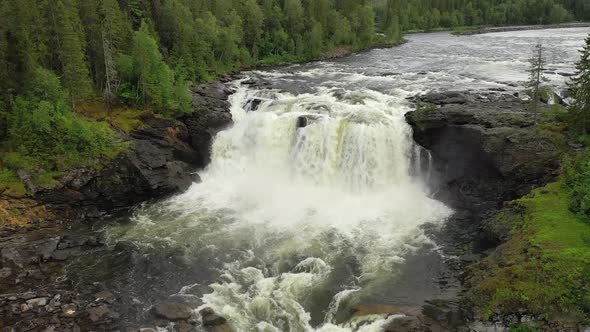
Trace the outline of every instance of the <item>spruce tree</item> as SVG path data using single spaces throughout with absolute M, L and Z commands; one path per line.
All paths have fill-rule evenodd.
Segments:
M 190 107 L 190 96 L 188 93 L 188 86 L 180 74 L 175 79 L 175 74 L 164 61 L 155 39 L 150 34 L 147 24 L 142 23 L 139 31 L 135 32 L 132 42 L 131 52 L 132 66 L 132 81 L 136 83 L 136 87 L 140 98 L 146 106 L 150 106 L 160 110 L 171 110 L 188 111 Z
M 581 51 L 581 59 L 576 65 L 576 73 L 569 85 L 571 95 L 574 99 L 574 103 L 569 108 L 569 112 L 570 124 L 575 131 L 582 134 L 590 133 L 590 34 L 585 40 L 585 45 Z
M 120 81 L 115 66 L 115 59 L 123 48 L 127 43 L 130 37 L 131 27 L 125 19 L 124 15 L 120 9 L 116 0 L 99 0 L 100 33 L 104 68 L 104 94 L 105 100 L 109 106 L 115 97 L 115 93 L 118 89 Z
M 89 96 L 92 90 L 89 74 L 88 65 L 85 54 L 85 41 L 79 15 L 77 9 L 72 0 L 51 0 L 49 9 L 55 35 L 57 53 L 62 69 L 62 78 L 64 85 L 70 93 L 70 97 L 73 107 L 79 101 L 83 100 Z
M 242 4 L 243 30 L 244 39 L 245 45 L 254 59 L 257 59 L 258 55 L 258 45 L 262 35 L 263 13 L 255 0 L 244 0 Z
M 533 55 L 529 61 L 530 62 L 529 75 L 529 79 L 525 86 L 529 89 L 529 93 L 531 98 L 529 106 L 529 111 L 535 114 L 535 122 L 538 122 L 539 107 L 539 103 L 541 98 L 541 83 L 547 80 L 544 75 L 545 67 L 545 61 L 543 55 L 543 47 L 541 44 L 537 44 L 534 49 Z
M 388 0 L 386 9 L 385 18 L 385 23 L 383 29 L 389 42 L 398 42 L 402 39 L 401 36 L 401 32 L 400 21 L 399 16 L 401 12 L 401 4 L 399 0 Z

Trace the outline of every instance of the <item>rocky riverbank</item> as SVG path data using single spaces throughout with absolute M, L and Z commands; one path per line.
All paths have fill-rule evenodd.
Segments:
M 450 92 L 441 94 L 432 94 L 419 97 L 421 103 L 426 106 L 415 112 L 407 113 L 406 118 L 414 130 L 414 138 L 417 143 L 430 150 L 434 161 L 430 185 L 436 192 L 436 198 L 457 209 L 467 211 L 480 221 L 491 211 L 501 207 L 502 203 L 523 196 L 535 188 L 546 184 L 557 176 L 563 152 L 567 148 L 559 135 L 552 135 L 552 127 L 536 127 L 536 115 L 526 111 L 526 103 L 518 97 L 502 93 L 468 94 Z
M 590 23 L 565 23 L 561 24 L 538 25 L 520 26 L 493 27 L 487 27 L 471 30 L 459 32 L 456 34 L 461 35 L 473 35 L 489 33 L 502 32 L 529 30 L 557 29 L 562 28 L 577 28 L 590 27 Z
M 583 240 L 587 227 L 568 210 L 567 194 L 558 182 L 562 160 L 565 154 L 573 153 L 578 146 L 568 142 L 562 125 L 554 119 L 548 106 L 543 117 L 538 117 L 526 111 L 526 103 L 514 96 L 494 93 L 479 94 L 443 93 L 418 97 L 421 107 L 405 116 L 413 128 L 415 141 L 431 151 L 433 159 L 433 175 L 430 182 L 436 198 L 452 206 L 457 212 L 445 227 L 450 228 L 456 237 L 450 248 L 462 243 L 472 261 L 462 260 L 462 279 L 466 281 L 459 301 L 468 321 L 472 321 L 471 327 L 503 329 L 520 325 L 531 326 L 543 331 L 556 330 L 584 331 L 583 302 L 576 300 L 583 293 L 584 283 L 574 271 L 552 270 L 553 264 L 565 267 L 584 261 Z M 564 257 L 558 247 L 570 246 L 579 253 Z M 553 238 L 540 240 L 540 233 L 551 231 Z M 560 306 L 549 300 L 553 296 L 561 297 Z M 553 230 L 559 223 L 564 231 Z M 545 281 L 540 282 L 533 275 L 537 275 Z
M 195 304 L 175 299 L 165 303 L 155 304 L 151 313 L 142 313 L 136 303 L 130 303 L 111 291 L 98 275 L 92 277 L 95 282 L 70 280 L 63 276 L 74 260 L 86 256 L 93 265 L 93 254 L 104 249 L 104 243 L 86 223 L 110 214 L 125 213 L 136 204 L 152 199 L 157 199 L 183 191 L 200 178 L 194 172 L 209 164 L 211 142 L 216 133 L 232 124 L 228 98 L 233 91 L 222 81 L 197 86 L 193 92 L 193 112 L 177 119 L 164 119 L 150 115 L 141 119 L 144 125 L 124 137 L 129 146 L 120 156 L 101 167 L 83 167 L 71 169 L 62 176 L 59 185 L 39 188 L 28 182 L 30 194 L 26 197 L 0 196 L 0 217 L 4 226 L 0 231 L 0 330 L 5 331 L 50 331 L 137 330 L 143 327 L 131 325 L 123 316 L 149 315 L 155 326 L 174 325 L 177 331 L 188 331 L 201 322 L 211 326 L 222 324 L 222 319 L 207 312 L 201 314 L 194 312 Z M 133 251 L 122 245 L 107 253 L 119 259 Z M 148 328 L 141 331 L 152 331 Z
M 193 112 L 177 119 L 168 119 L 157 117 L 152 114 L 146 115 L 141 119 L 143 125 L 130 133 L 122 135 L 129 147 L 113 160 L 101 163 L 100 167 L 80 167 L 71 169 L 64 173 L 59 180 L 59 184 L 48 187 L 40 187 L 27 180 L 27 174 L 20 174 L 31 194 L 26 197 L 12 197 L 0 195 L 0 207 L 4 206 L 19 209 L 19 213 L 3 216 L 2 224 L 26 223 L 35 221 L 96 218 L 119 211 L 124 211 L 134 205 L 150 199 L 161 198 L 185 190 L 195 181 L 199 181 L 198 175 L 194 174 L 195 170 L 205 167 L 209 162 L 211 141 L 215 134 L 233 123 L 229 110 L 228 97 L 232 92 L 230 88 L 219 81 L 197 86 L 193 92 Z M 21 219 L 11 222 L 10 218 Z

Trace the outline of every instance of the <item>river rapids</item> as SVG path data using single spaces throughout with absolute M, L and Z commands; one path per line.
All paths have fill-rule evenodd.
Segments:
M 432 198 L 425 182 L 429 175 L 429 153 L 413 143 L 411 128 L 405 123 L 404 114 L 412 109 L 406 98 L 422 92 L 437 90 L 501 90 L 510 93 L 520 91 L 532 45 L 540 41 L 547 46 L 549 75 L 556 87 L 562 85 L 576 58 L 576 50 L 588 29 L 565 29 L 561 30 L 500 33 L 469 37 L 455 37 L 442 33 L 410 36 L 408 44 L 388 50 L 378 50 L 340 60 L 246 73 L 246 78 L 232 83 L 235 92 L 230 98 L 234 126 L 217 135 L 212 148 L 212 161 L 208 168 L 198 173 L 202 179 L 183 194 L 138 208 L 127 222 L 109 224 L 105 230 L 109 244 L 133 243 L 141 267 L 129 267 L 126 281 L 121 281 L 137 301 L 148 303 L 161 296 L 173 296 L 212 309 L 227 320 L 235 331 L 377 331 L 400 315 L 352 314 L 359 305 L 383 303 L 397 305 L 420 305 L 423 283 L 400 283 L 408 259 L 425 252 L 440 257 L 437 244 L 424 229 L 442 226 L 454 211 Z M 266 80 L 267 86 L 246 84 L 253 80 Z

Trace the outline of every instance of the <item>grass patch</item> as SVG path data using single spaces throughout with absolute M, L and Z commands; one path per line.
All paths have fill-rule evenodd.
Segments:
M 536 137 L 544 138 L 550 141 L 558 147 L 561 152 L 566 152 L 570 149 L 567 143 L 567 126 L 562 123 L 542 123 L 544 124 L 539 124 L 534 128 L 533 133 Z
M 495 116 L 497 120 L 507 125 L 507 126 L 516 127 L 522 127 L 526 126 L 530 124 L 530 121 L 528 117 L 523 114 L 519 113 L 513 113 L 507 112 L 505 113 L 496 113 Z
M 15 171 L 11 169 L 5 168 L 0 168 L 0 192 L 3 192 L 13 196 L 21 197 L 27 194 L 27 190 L 24 184 L 18 177 Z
M 429 114 L 435 111 L 440 107 L 435 104 L 429 103 L 425 103 L 417 99 L 416 105 L 416 109 L 412 113 L 412 118 L 415 123 L 417 127 L 423 130 L 429 129 L 432 125 L 431 118 Z
M 80 106 L 76 110 L 76 112 L 93 119 L 100 121 L 107 121 L 114 127 L 122 130 L 127 133 L 131 133 L 133 130 L 142 128 L 144 125 L 142 118 L 153 113 L 151 110 L 131 108 L 127 107 L 113 107 L 110 111 L 102 102 L 96 101 L 98 102 L 86 103 Z
M 481 262 L 469 268 L 470 276 L 467 281 L 469 289 L 467 296 L 485 320 L 497 315 L 520 313 L 531 314 L 543 321 L 565 324 L 581 322 L 588 323 L 590 311 L 590 224 L 586 223 L 575 213 L 569 210 L 570 192 L 563 183 L 559 181 L 533 191 L 530 195 L 517 200 L 513 204 L 523 209 L 524 213 L 499 214 L 498 224 L 511 225 L 509 239 L 492 254 Z

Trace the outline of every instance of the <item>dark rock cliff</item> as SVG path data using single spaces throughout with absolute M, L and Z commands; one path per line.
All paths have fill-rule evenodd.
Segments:
M 413 128 L 413 135 L 416 142 L 430 151 L 432 158 L 432 169 L 429 184 L 436 198 L 451 206 L 456 212 L 445 225 L 439 244 L 445 253 L 459 257 L 457 264 L 452 267 L 461 281 L 467 276 L 466 267 L 476 262 L 502 241 L 501 236 L 492 229 L 493 217 L 506 203 L 529 193 L 532 189 L 545 185 L 558 175 L 565 144 L 546 132 L 543 126 L 536 126 L 535 115 L 526 111 L 526 103 L 512 95 L 491 93 L 481 94 L 470 94 L 447 92 L 417 97 L 413 100 L 420 105 L 418 110 L 406 114 L 406 120 Z M 474 322 L 473 306 L 463 301 L 462 293 L 470 287 L 463 284 L 458 295 L 457 308 L 449 312 L 459 315 L 461 323 L 451 328 L 441 330 L 482 330 L 488 328 L 487 322 Z M 424 316 L 448 324 L 454 323 L 448 316 L 440 320 L 423 309 Z M 472 329 L 464 328 L 471 323 L 475 324 Z M 420 327 L 416 330 L 433 330 Z M 553 124 L 543 123 L 550 128 Z
M 420 97 L 422 103 L 427 103 L 431 106 L 406 114 L 407 121 L 413 128 L 415 141 L 432 152 L 434 170 L 430 184 L 437 194 L 437 198 L 457 209 L 470 211 L 475 218 L 482 218 L 489 212 L 500 207 L 502 203 L 527 194 L 531 189 L 545 184 L 556 176 L 559 168 L 562 152 L 557 142 L 536 130 L 534 115 L 526 111 L 524 102 L 517 97 L 499 94 L 471 95 L 450 92 Z
M 228 96 L 233 92 L 220 81 L 196 86 L 193 95 L 193 112 L 175 120 L 159 118 L 152 116 L 143 119 L 144 126 L 134 131 L 127 137 L 129 148 L 117 158 L 102 167 L 84 167 L 72 169 L 62 177 L 60 186 L 49 188 L 34 188 L 34 198 L 49 205 L 63 217 L 97 217 L 120 209 L 124 209 L 147 200 L 161 197 L 186 190 L 193 182 L 200 180 L 194 172 L 207 166 L 210 160 L 210 149 L 213 137 L 219 131 L 232 124 L 232 118 L 229 109 Z

